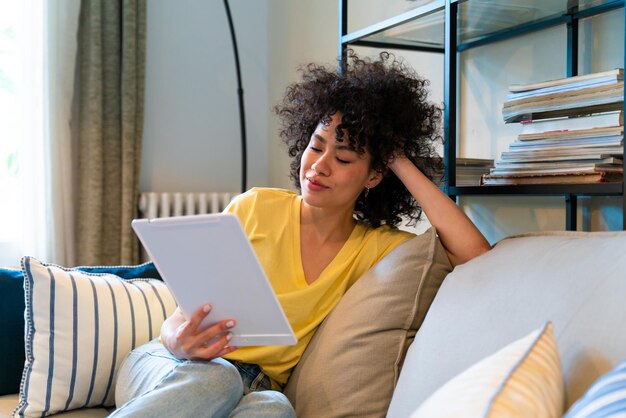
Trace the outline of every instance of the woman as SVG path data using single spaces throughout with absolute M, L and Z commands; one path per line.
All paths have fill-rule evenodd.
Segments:
M 162 325 L 161 342 L 152 342 L 131 352 L 120 370 L 116 390 L 117 409 L 112 416 L 245 416 L 290 417 L 295 415 L 288 401 L 280 391 L 320 323 L 357 279 L 390 251 L 413 235 L 395 228 L 403 218 L 416 220 L 423 210 L 436 229 L 452 264 L 463 263 L 490 249 L 488 242 L 458 207 L 430 181 L 437 168 L 434 148 L 441 111 L 427 102 L 426 82 L 391 55 L 383 52 L 377 60 L 362 60 L 350 51 L 343 73 L 312 64 L 303 71 L 303 81 L 289 86 L 282 104 L 275 109 L 282 121 L 281 135 L 292 158 L 291 175 L 300 194 L 278 189 L 253 189 L 240 196 L 226 209 L 239 217 L 267 274 L 298 339 L 296 346 L 238 348 L 229 345 L 230 331 L 236 324 L 236 319 L 222 321 L 202 330 L 198 326 L 210 312 L 209 304 L 187 319 L 178 310 Z

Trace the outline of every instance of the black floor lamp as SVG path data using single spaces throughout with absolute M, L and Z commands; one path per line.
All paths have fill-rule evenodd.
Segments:
M 238 90 L 237 88 L 239 107 L 240 125 L 242 154 L 241 167 L 242 172 L 241 185 L 241 191 L 243 192 L 247 190 L 247 148 L 246 139 L 245 116 L 242 81 L 241 77 L 239 57 L 234 27 L 230 10 L 228 0 L 224 0 L 224 4 L 228 20 L 233 45 L 233 49 L 235 60 L 237 78 Z

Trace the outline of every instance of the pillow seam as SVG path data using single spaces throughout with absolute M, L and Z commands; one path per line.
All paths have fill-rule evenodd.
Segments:
M 21 264 L 24 281 L 25 301 L 27 301 L 25 308 L 25 326 L 26 330 L 25 343 L 25 354 L 27 367 L 24 368 L 20 382 L 19 397 L 19 403 L 13 411 L 12 415 L 24 416 L 24 412 L 28 406 L 27 397 L 22 395 L 32 372 L 32 368 L 34 361 L 34 357 L 32 345 L 32 341 L 34 337 L 35 330 L 33 322 L 32 303 L 32 276 L 28 272 L 26 266 L 30 264 L 31 257 L 26 256 L 21 258 Z
M 395 356 L 394 365 L 394 375 L 393 386 L 395 387 L 398 381 L 400 373 L 400 363 L 405 351 L 406 340 L 410 330 L 410 327 L 418 312 L 421 300 L 421 290 L 423 289 L 425 278 L 432 269 L 434 262 L 434 257 L 437 240 L 436 229 L 432 226 L 429 232 L 431 236 L 430 243 L 427 254 L 428 261 L 425 265 L 419 278 L 419 283 L 418 285 L 410 314 L 406 318 L 404 326 L 404 331 L 403 344 L 399 345 Z
M 525 351 L 524 355 L 520 358 L 503 378 L 502 381 L 491 397 L 487 403 L 486 408 L 484 412 L 483 417 L 488 417 L 490 411 L 497 397 L 502 393 L 507 382 L 511 379 L 512 375 L 516 372 L 530 355 L 530 354 L 536 346 L 539 340 L 543 338 L 549 330 L 549 326 L 550 322 L 549 321 L 543 324 L 541 331 L 538 334 L 536 338 L 529 344 L 529 348 Z
M 434 265 L 434 257 L 437 240 L 438 239 L 434 227 L 433 227 L 431 233 L 430 231 L 431 237 L 430 244 L 428 249 L 427 258 L 428 261 L 425 265 L 419 278 L 419 282 L 414 299 L 410 316 L 407 317 L 404 325 L 404 329 L 408 331 L 419 309 L 421 298 L 421 291 L 424 286 L 424 280 L 431 271 Z

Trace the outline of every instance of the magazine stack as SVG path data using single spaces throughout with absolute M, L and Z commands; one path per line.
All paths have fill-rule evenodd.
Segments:
M 489 173 L 494 166 L 494 159 L 462 158 L 456 157 L 456 186 L 476 186 L 480 185 L 482 176 Z M 435 182 L 441 186 L 443 183 L 443 178 L 444 174 L 443 171 L 436 175 Z
M 522 130 L 515 142 L 510 145 L 508 151 L 503 153 L 490 172 L 482 177 L 481 184 L 488 185 L 545 184 L 563 184 L 613 182 L 621 182 L 623 178 L 623 143 L 624 139 L 623 116 L 623 69 L 532 84 L 511 86 L 511 92 L 502 112 L 506 123 L 522 122 Z

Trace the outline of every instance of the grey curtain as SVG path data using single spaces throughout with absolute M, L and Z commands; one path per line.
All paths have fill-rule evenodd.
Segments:
M 137 210 L 144 104 L 146 15 L 146 0 L 82 0 L 79 25 L 78 54 L 78 200 L 76 227 L 76 241 L 77 265 L 90 265 L 132 264 L 138 262 L 138 243 L 129 225 Z

